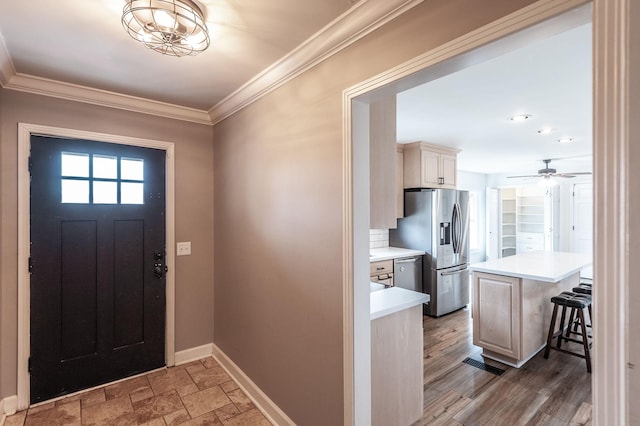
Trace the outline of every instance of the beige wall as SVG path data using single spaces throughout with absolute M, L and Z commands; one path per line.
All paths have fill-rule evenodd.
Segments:
M 16 394 L 17 340 L 17 123 L 21 122 L 166 141 L 175 143 L 176 241 L 192 241 L 192 255 L 176 258 L 176 351 L 210 343 L 213 339 L 213 166 L 212 127 L 194 124 L 12 91 L 4 90 L 0 98 L 0 158 L 2 162 L 0 186 L 1 250 L 0 297 L 0 398 Z
M 343 409 L 342 352 L 342 154 L 342 93 L 344 89 L 528 4 L 532 0 L 428 0 L 351 47 L 312 69 L 259 101 L 215 126 L 215 269 L 214 342 L 226 353 L 298 424 L 314 425 L 342 424 Z

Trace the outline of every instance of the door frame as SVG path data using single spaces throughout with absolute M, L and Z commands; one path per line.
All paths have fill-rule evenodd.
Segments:
M 369 198 L 368 175 L 368 102 L 378 94 L 387 96 L 407 88 L 400 83 L 401 78 L 413 75 L 457 56 L 472 59 L 475 49 L 585 5 L 592 6 L 594 107 L 593 153 L 594 171 L 594 279 L 608 283 L 595 289 L 594 304 L 599 313 L 595 318 L 594 332 L 593 415 L 593 424 L 626 424 L 629 416 L 627 364 L 628 332 L 629 254 L 626 250 L 630 217 L 626 204 L 630 196 L 628 151 L 631 107 L 628 98 L 630 91 L 629 61 L 636 58 L 630 52 L 632 24 L 639 17 L 629 12 L 631 0 L 540 0 L 534 3 L 351 87 L 343 91 L 342 101 L 343 113 L 343 263 L 343 360 L 344 424 L 367 424 L 371 422 L 370 369 L 370 328 L 368 287 L 353 284 L 367 279 Z
M 30 276 L 27 265 L 30 254 L 30 184 L 29 161 L 31 135 L 37 135 L 105 142 L 116 144 L 158 149 L 166 152 L 165 172 L 166 176 L 166 262 L 168 269 L 166 276 L 166 299 L 165 360 L 167 366 L 173 366 L 175 362 L 175 201 L 174 170 L 175 166 L 174 143 L 140 138 L 25 123 L 18 123 L 18 130 L 18 315 L 17 398 L 18 410 L 27 409 L 30 404 L 30 384 L 28 366 L 30 351 Z

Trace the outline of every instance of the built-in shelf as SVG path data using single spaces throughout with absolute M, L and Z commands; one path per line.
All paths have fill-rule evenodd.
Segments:
M 545 234 L 551 227 L 551 203 L 546 188 L 535 186 L 504 188 L 500 190 L 500 253 L 503 258 L 521 252 L 528 251 L 545 250 L 550 240 Z

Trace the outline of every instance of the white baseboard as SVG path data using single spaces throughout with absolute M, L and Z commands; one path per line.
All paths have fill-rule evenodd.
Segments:
M 192 348 L 181 351 L 175 353 L 175 365 L 184 364 L 193 361 L 208 357 L 212 355 L 213 347 L 213 343 L 209 343 L 204 345 Z
M 0 400 L 0 415 L 4 414 L 7 416 L 15 414 L 17 410 L 17 395 L 13 395 Z
M 267 395 L 217 346 L 213 344 L 213 348 L 212 355 L 216 360 L 239 385 L 256 406 L 268 419 L 272 424 L 279 425 L 288 425 L 295 426 L 295 424 Z

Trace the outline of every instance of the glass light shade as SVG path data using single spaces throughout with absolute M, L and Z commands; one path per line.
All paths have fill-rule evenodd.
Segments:
M 210 43 L 210 37 L 204 19 L 204 15 L 196 3 L 191 0 L 127 0 L 123 10 L 122 24 L 131 37 L 143 43 L 146 47 L 163 54 L 174 56 L 180 56 L 195 55 L 207 49 Z
M 539 186 L 544 187 L 551 187 L 559 185 L 559 183 L 557 180 L 550 176 L 544 176 L 538 183 Z

